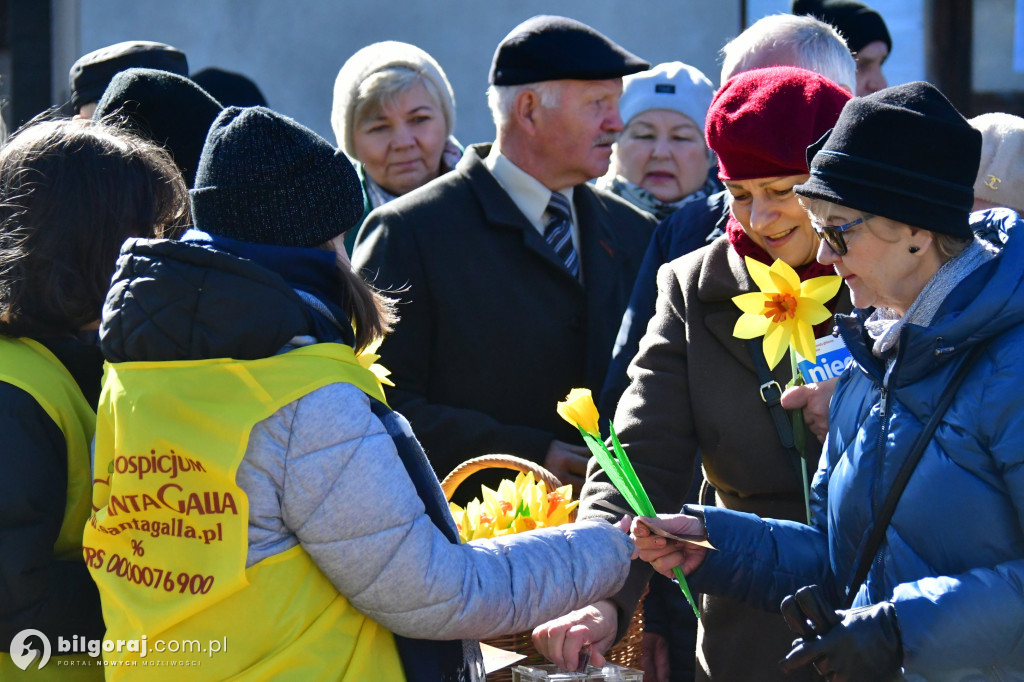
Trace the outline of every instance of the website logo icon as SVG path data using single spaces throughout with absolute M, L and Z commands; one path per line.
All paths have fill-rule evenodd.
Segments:
M 11 659 L 21 670 L 25 670 L 38 659 L 38 669 L 44 668 L 51 656 L 51 645 L 46 635 L 35 629 L 25 629 L 18 633 L 11 641 L 9 653 Z

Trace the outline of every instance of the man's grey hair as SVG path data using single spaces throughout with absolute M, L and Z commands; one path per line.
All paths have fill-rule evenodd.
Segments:
M 732 76 L 752 69 L 775 65 L 796 66 L 819 73 L 851 92 L 855 92 L 856 76 L 856 63 L 842 36 L 834 27 L 813 17 L 787 14 L 777 14 L 764 17 L 753 24 L 722 48 L 723 60 L 721 78 L 722 85 Z
M 528 91 L 534 91 L 539 96 L 541 105 L 546 108 L 553 108 L 559 106 L 562 90 L 558 81 L 542 81 L 528 84 L 499 86 L 497 85 L 490 85 L 487 91 L 487 98 L 496 129 L 500 131 L 506 124 L 511 117 L 515 102 L 521 93 Z

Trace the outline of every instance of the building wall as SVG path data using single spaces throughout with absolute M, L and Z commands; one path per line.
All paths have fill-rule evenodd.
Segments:
M 481 0 L 220 0 L 51 0 L 54 6 L 53 89 L 55 103 L 67 99 L 67 70 L 78 55 L 122 40 L 149 39 L 172 44 L 186 52 L 193 71 L 210 65 L 245 73 L 259 84 L 272 107 L 293 117 L 333 141 L 330 114 L 334 78 L 343 61 L 358 48 L 375 41 L 391 39 L 414 43 L 432 54 L 446 70 L 456 94 L 458 114 L 456 136 L 466 144 L 493 138 L 493 127 L 486 105 L 487 72 L 495 46 L 512 27 L 534 14 L 557 12 L 586 22 L 652 63 L 679 59 L 702 69 L 717 85 L 719 69 L 718 49 L 740 30 L 740 0 Z M 893 54 L 885 69 L 891 84 L 925 78 L 925 0 L 871 0 L 870 4 L 885 16 L 894 40 Z M 789 10 L 790 0 L 747 0 L 747 25 L 766 15 Z
M 74 56 L 123 40 L 146 39 L 169 43 L 185 51 L 193 71 L 210 65 L 245 73 L 259 84 L 271 107 L 293 117 L 333 141 L 330 118 L 333 83 L 338 70 L 347 57 L 365 44 L 386 39 L 402 40 L 420 46 L 436 58 L 448 74 L 456 94 L 458 118 L 455 134 L 464 144 L 492 139 L 493 127 L 486 105 L 487 74 L 494 49 L 511 28 L 532 15 L 557 12 L 586 22 L 652 63 L 680 59 L 704 70 L 717 82 L 717 51 L 739 28 L 739 0 L 539 0 L 435 0 L 418 2 L 391 0 L 177 0 L 168 3 L 151 0 L 52 0 L 60 5 L 79 6 L 78 17 L 66 9 L 59 14 L 66 17 L 60 38 L 55 35 L 55 88 L 67 97 L 66 73 Z

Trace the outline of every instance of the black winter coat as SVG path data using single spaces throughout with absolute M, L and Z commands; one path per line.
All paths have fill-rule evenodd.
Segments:
M 392 406 L 408 418 L 440 477 L 465 460 L 488 453 L 509 453 L 541 463 L 553 438 L 578 444 L 579 434 L 556 414 L 555 405 L 574 387 L 589 387 L 597 396 L 604 378 L 617 329 L 655 221 L 613 195 L 584 184 L 574 187 L 574 202 L 579 225 L 584 286 L 572 276 L 482 162 L 490 146 L 471 146 L 455 170 L 371 212 L 357 239 L 353 263 L 375 286 L 399 292 L 401 321 L 379 350 L 397 388 L 387 391 Z
M 66 505 L 68 478 L 67 449 L 61 429 L 29 393 L 8 383 L 0 382 L 0 473 L 0 640 L 0 651 L 8 653 L 12 637 L 26 628 L 41 630 L 55 645 L 58 635 L 68 640 L 76 635 L 92 639 L 102 638 L 104 628 L 98 592 L 83 561 L 56 561 L 54 548 L 63 520 Z M 69 338 L 38 338 L 70 372 L 90 405 L 95 409 L 98 399 L 103 359 L 98 347 Z

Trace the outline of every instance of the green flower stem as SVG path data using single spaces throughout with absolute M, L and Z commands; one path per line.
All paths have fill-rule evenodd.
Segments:
M 792 410 L 791 416 L 795 448 L 798 454 L 798 465 L 800 469 L 802 481 L 802 488 L 805 506 L 806 523 L 811 524 L 811 513 L 809 503 L 809 485 L 807 475 L 807 469 L 804 459 L 806 440 L 806 427 L 803 417 L 802 410 Z M 802 385 L 805 383 L 798 369 L 795 352 L 791 346 L 789 353 L 792 378 L 787 387 Z
M 616 456 L 612 455 L 603 441 L 579 427 L 580 432 L 586 444 L 618 491 L 637 515 L 647 517 L 656 517 L 656 512 L 616 434 L 613 425 L 609 422 L 611 437 Z M 673 572 L 683 594 L 693 610 L 695 617 L 700 618 L 700 614 L 685 577 L 680 567 L 675 566 Z

